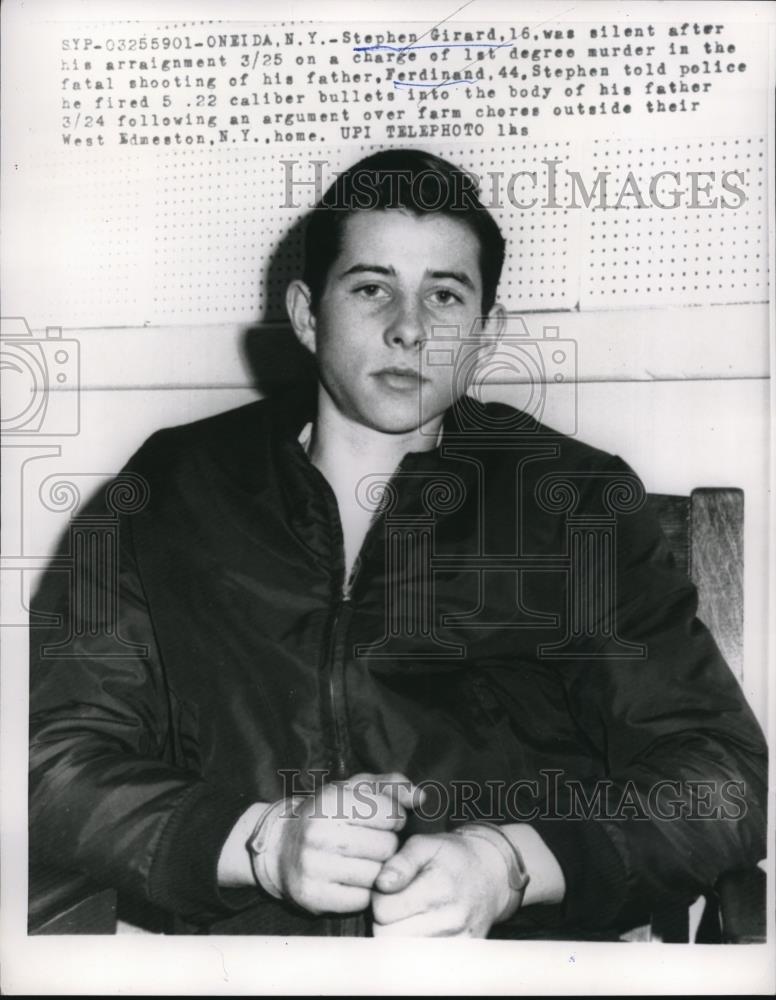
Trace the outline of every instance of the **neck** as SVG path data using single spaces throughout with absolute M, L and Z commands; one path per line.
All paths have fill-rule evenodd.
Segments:
M 404 433 L 387 433 L 376 430 L 348 417 L 339 411 L 324 388 L 319 386 L 317 411 L 309 453 L 311 460 L 330 481 L 363 476 L 371 472 L 391 474 L 407 452 L 431 450 L 435 446 L 443 418 L 441 415 L 421 428 L 416 428 Z

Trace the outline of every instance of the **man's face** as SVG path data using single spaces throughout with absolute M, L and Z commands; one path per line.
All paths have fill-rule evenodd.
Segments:
M 386 433 L 406 433 L 439 417 L 463 391 L 453 363 L 421 367 L 421 346 L 435 328 L 446 328 L 440 348 L 455 357 L 455 338 L 482 337 L 481 309 L 482 291 L 478 239 L 464 222 L 436 213 L 417 216 L 401 210 L 379 210 L 352 214 L 345 223 L 341 252 L 332 265 L 314 321 L 315 345 L 323 385 L 341 413 L 354 421 Z

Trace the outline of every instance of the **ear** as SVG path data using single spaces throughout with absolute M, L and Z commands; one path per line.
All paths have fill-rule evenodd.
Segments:
M 500 303 L 496 303 L 484 319 L 481 332 L 482 342 L 478 352 L 478 365 L 486 362 L 497 348 L 506 327 L 506 311 Z
M 291 324 L 298 339 L 311 353 L 316 354 L 316 319 L 311 306 L 312 295 L 308 286 L 301 279 L 295 279 L 289 284 L 286 294 L 286 306 Z

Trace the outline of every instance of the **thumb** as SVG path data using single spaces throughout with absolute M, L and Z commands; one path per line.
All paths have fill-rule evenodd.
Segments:
M 414 836 L 409 838 L 403 847 L 384 863 L 375 881 L 374 886 L 377 890 L 387 893 L 396 893 L 407 887 L 425 867 L 434 854 L 436 849 L 428 837 L 420 836 Z

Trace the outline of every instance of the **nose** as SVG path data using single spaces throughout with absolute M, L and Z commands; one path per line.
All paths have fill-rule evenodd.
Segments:
M 410 296 L 399 299 L 396 310 L 390 322 L 387 326 L 384 335 L 386 344 L 390 347 L 400 346 L 406 349 L 412 349 L 418 346 L 425 336 L 421 304 Z

